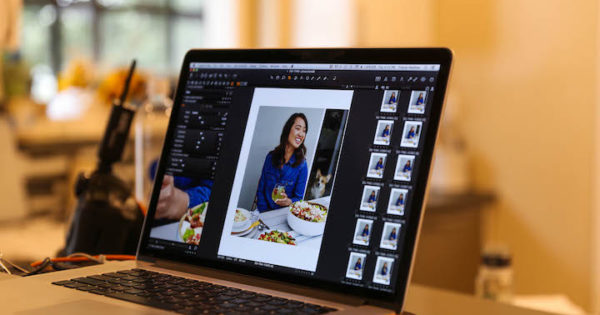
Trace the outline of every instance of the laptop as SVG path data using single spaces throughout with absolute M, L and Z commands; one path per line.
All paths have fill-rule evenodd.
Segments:
M 372 314 L 402 312 L 426 197 L 427 185 L 452 57 L 448 48 L 422 49 L 319 49 L 259 50 L 191 50 L 185 55 L 149 207 L 138 246 L 136 261 L 119 262 L 0 282 L 0 296 L 11 303 L 3 303 L 3 313 L 32 314 L 126 313 L 161 314 L 173 313 L 192 314 L 368 313 Z

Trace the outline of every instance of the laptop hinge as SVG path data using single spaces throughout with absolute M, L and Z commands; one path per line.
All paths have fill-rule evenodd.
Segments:
M 208 277 L 268 289 L 298 295 L 311 297 L 316 299 L 332 301 L 338 303 L 353 306 L 359 306 L 367 304 L 372 305 L 376 303 L 369 303 L 363 298 L 352 295 L 343 294 L 312 287 L 295 284 L 253 276 L 206 267 L 195 266 L 166 260 L 156 259 L 150 266 Z

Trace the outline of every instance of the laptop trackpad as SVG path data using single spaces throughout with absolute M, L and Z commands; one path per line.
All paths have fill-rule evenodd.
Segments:
M 87 315 L 101 315 L 109 314 L 113 315 L 148 314 L 163 314 L 168 313 L 158 309 L 154 310 L 142 309 L 135 309 L 92 300 L 78 300 L 35 309 L 15 313 L 21 315 L 59 314 L 80 314 L 84 313 Z

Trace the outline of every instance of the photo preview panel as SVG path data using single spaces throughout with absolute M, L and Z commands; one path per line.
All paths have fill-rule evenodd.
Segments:
M 257 88 L 254 93 L 226 217 L 218 252 L 221 255 L 263 264 L 282 266 L 314 272 L 316 267 L 329 210 L 329 205 L 345 128 L 353 92 L 344 90 L 265 88 Z

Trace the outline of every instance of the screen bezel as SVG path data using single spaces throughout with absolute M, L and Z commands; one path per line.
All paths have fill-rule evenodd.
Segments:
M 236 50 L 190 50 L 184 58 L 175 96 L 173 106 L 148 209 L 137 251 L 137 259 L 151 261 L 156 259 L 167 260 L 228 271 L 242 274 L 318 288 L 356 296 L 369 301 L 390 304 L 401 310 L 409 280 L 410 272 L 423 210 L 423 204 L 433 156 L 434 145 L 436 141 L 453 53 L 448 48 L 355 48 L 353 49 L 276 49 Z M 291 63 L 384 64 L 439 64 L 440 68 L 431 107 L 428 135 L 424 141 L 419 173 L 419 178 L 415 181 L 413 198 L 413 208 L 407 219 L 405 242 L 399 263 L 396 293 L 389 293 L 362 287 L 355 287 L 338 283 L 285 273 L 274 270 L 267 272 L 261 269 L 216 259 L 214 260 L 182 255 L 178 256 L 147 248 L 151 227 L 148 218 L 154 215 L 163 176 L 165 172 L 165 163 L 168 153 L 165 149 L 170 147 L 176 121 L 182 100 L 183 91 L 191 62 L 282 63 Z

